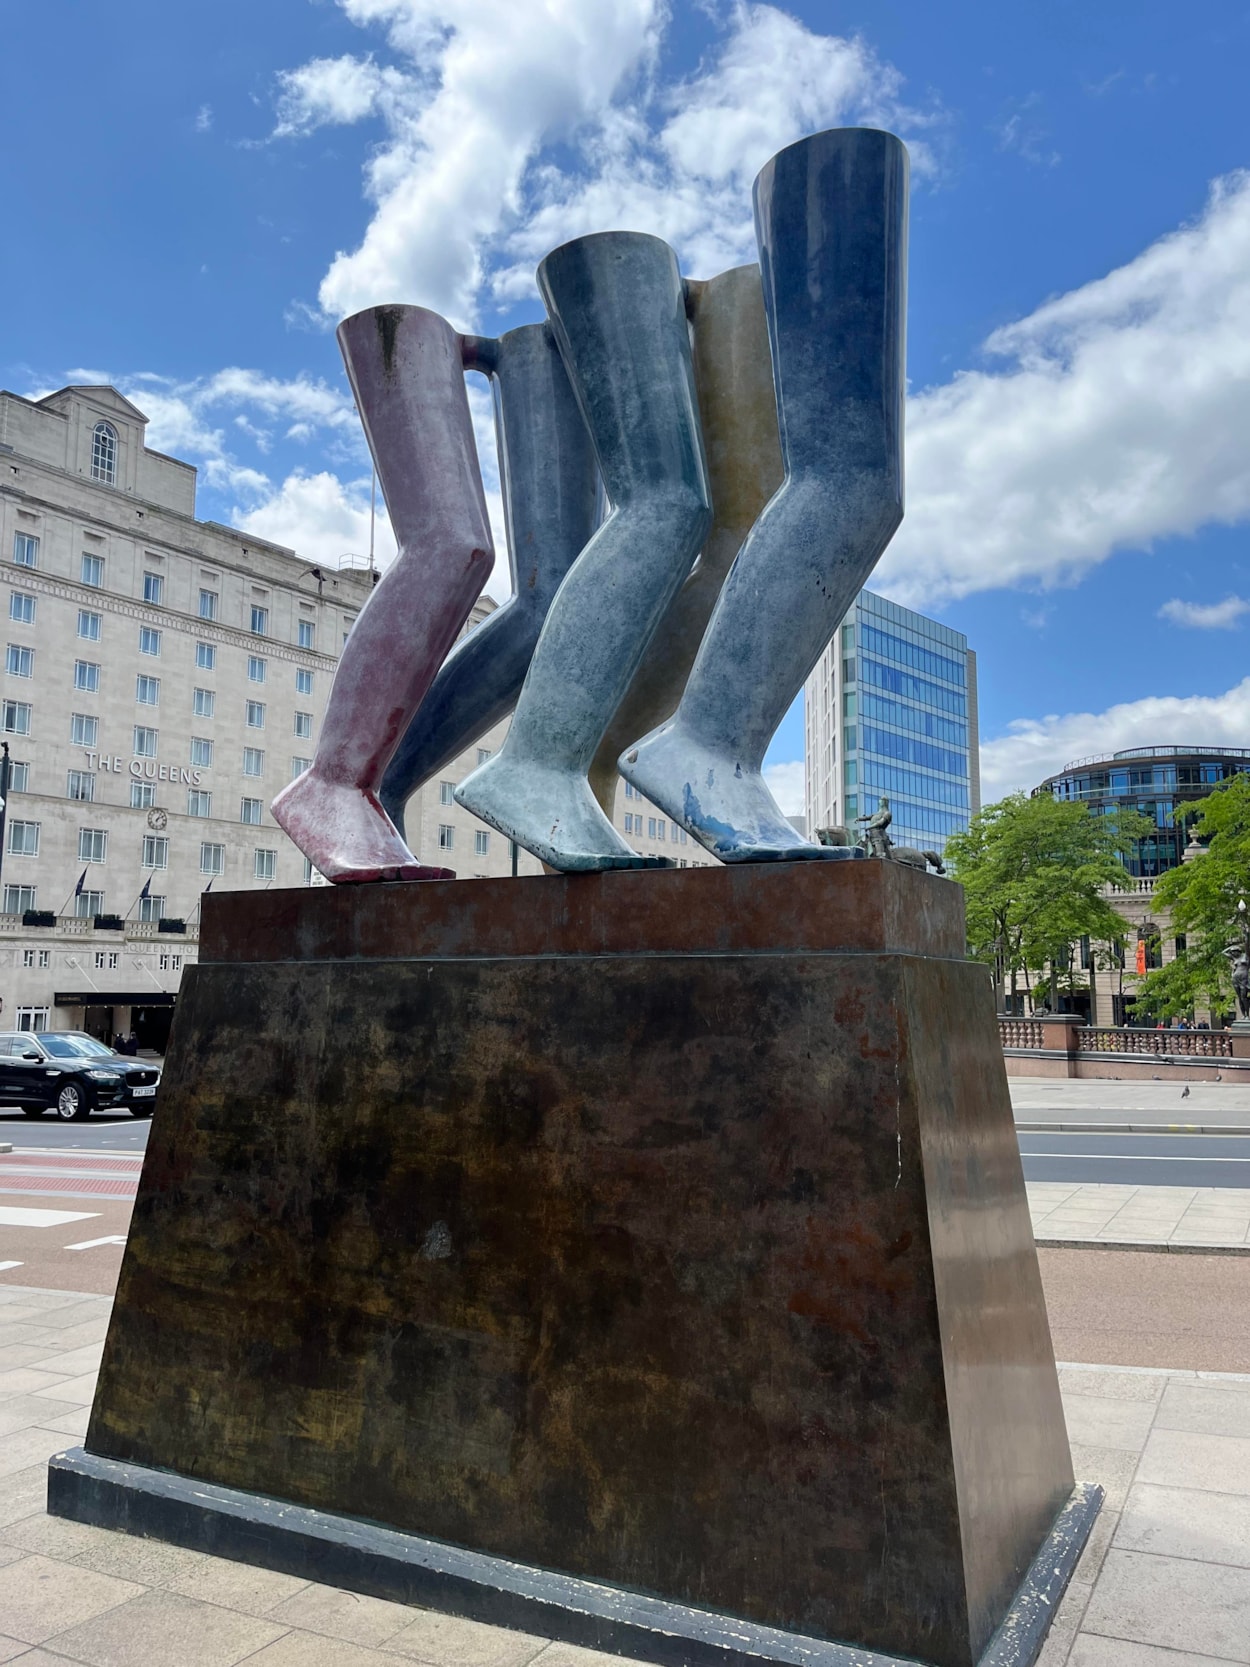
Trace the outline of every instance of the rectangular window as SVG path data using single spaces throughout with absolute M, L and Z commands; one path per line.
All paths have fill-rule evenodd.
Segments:
M 81 558 L 80 579 L 83 584 L 95 588 L 102 588 L 104 576 L 104 558 L 83 552 Z
M 156 802 L 156 791 L 155 784 L 150 782 L 132 781 L 130 789 L 130 807 L 138 809 L 149 809 L 154 807 Z
M 263 636 L 268 635 L 269 619 L 269 611 L 267 607 L 252 604 L 250 612 L 250 629 L 253 634 Z
M 26 678 L 33 677 L 33 649 L 22 645 L 8 644 L 6 654 L 6 672 L 10 675 Z
M 267 669 L 267 662 L 263 656 L 248 656 L 247 674 L 248 680 L 254 683 L 262 684 L 266 681 Z
M 225 862 L 225 846 L 217 843 L 202 842 L 200 849 L 200 868 L 201 872 L 209 875 L 218 876 L 224 872 Z
M 659 841 L 666 841 L 666 823 L 665 819 L 659 819 L 657 823 L 657 832 L 656 836 Z
M 262 749 L 252 748 L 245 748 L 243 752 L 243 775 L 250 777 L 258 777 L 263 776 L 264 754 Z
M 628 834 L 633 833 L 634 829 L 634 818 L 633 813 L 627 812 L 624 816 L 624 831 Z
M 73 685 L 75 689 L 90 692 L 98 692 L 100 679 L 100 665 L 96 663 L 77 659 L 74 663 L 74 674 Z
M 483 830 L 476 830 L 475 835 L 475 855 L 482 858 L 489 853 L 489 833 Z
M 48 1029 L 49 1020 L 49 1007 L 27 1007 L 16 1008 L 17 1031 L 24 1033 Z
M 855 710 L 855 689 L 844 689 L 842 693 L 842 722 L 850 724 L 854 724 L 858 715 Z
M 32 885 L 9 884 L 4 887 L 3 908 L 5 914 L 19 914 L 36 908 L 36 888 Z
M 107 831 L 102 829 L 82 828 L 79 832 L 79 840 L 78 861 L 102 864 L 106 859 L 107 845 Z
M 9 823 L 9 838 L 8 849 L 10 854 L 34 857 L 38 856 L 39 848 L 40 823 L 35 821 L 14 820 Z
M 24 793 L 28 791 L 28 784 L 29 764 L 25 762 L 12 762 L 10 769 L 10 792 L 15 793 Z
M 492 752 L 490 748 L 479 747 L 477 750 L 477 764 L 480 766 L 489 760 L 492 756 Z
M 438 830 L 438 847 L 443 850 L 454 850 L 455 831 L 452 825 L 441 824 Z
M 143 600 L 147 603 L 159 606 L 163 604 L 164 579 L 162 575 L 149 571 L 145 571 L 143 577 Z
M 196 648 L 196 669 L 215 671 L 216 650 L 214 645 L 201 641 L 197 641 Z
M 169 841 L 167 837 L 148 834 L 142 837 L 142 865 L 145 870 L 165 870 L 168 866 L 168 857 Z
M 207 818 L 211 816 L 211 793 L 205 790 L 191 789 L 188 791 L 187 814 L 193 817 Z
M 240 821 L 246 825 L 260 825 L 262 820 L 262 801 L 257 798 L 244 797 L 241 801 Z
M 315 642 L 315 626 L 312 621 L 300 620 L 298 624 L 298 646 L 303 649 L 313 649 Z
M 257 848 L 254 852 L 254 878 L 268 881 L 276 877 L 276 850 Z
M 133 732 L 133 752 L 136 757 L 156 758 L 157 753 L 158 731 L 153 728 L 141 726 L 135 726 Z
M 312 760 L 308 758 L 293 756 L 291 762 L 291 779 L 295 779 L 311 767 Z
M 296 737 L 306 739 L 311 738 L 313 729 L 313 714 L 306 712 L 296 712 L 294 716 L 294 733 Z
M 15 564 L 30 568 L 37 567 L 39 543 L 39 537 L 19 532 L 15 534 L 13 559 Z
M 149 627 L 141 627 L 139 635 L 139 649 L 141 654 L 155 657 L 161 654 L 161 632 L 157 629 Z
M 97 746 L 98 728 L 98 717 L 74 712 L 71 718 L 71 744 L 94 750 Z
M 105 893 L 101 891 L 90 891 L 84 890 L 75 897 L 74 914 L 76 918 L 90 918 L 105 913 Z
M 648 823 L 647 834 L 650 839 L 656 839 L 656 819 L 653 817 L 648 817 Z
M 144 674 L 138 674 L 136 682 L 136 703 L 154 706 L 159 705 L 159 678 Z
M 3 704 L 3 732 L 8 734 L 29 735 L 31 731 L 31 719 L 32 709 L 29 703 L 6 700 Z
M 10 597 L 10 617 L 14 622 L 26 624 L 34 624 L 36 615 L 36 597 L 27 593 L 12 591 Z
M 146 897 L 141 897 L 139 901 L 139 921 L 147 923 L 157 923 L 162 918 L 166 918 L 166 896 L 151 893 Z
M 203 619 L 215 621 L 218 617 L 219 601 L 219 596 L 217 592 L 206 589 L 200 589 L 199 596 L 198 616 Z
M 298 695 L 311 697 L 313 693 L 313 671 L 304 669 L 296 669 L 296 691 Z
M 190 762 L 193 767 L 210 767 L 213 762 L 213 740 L 206 738 L 192 737 L 190 744 Z
M 249 701 L 246 704 L 246 723 L 248 728 L 261 729 L 265 728 L 265 703 Z
M 22 964 L 24 968 L 34 968 L 36 960 L 36 954 L 34 949 L 25 949 L 22 953 Z
M 80 639 L 88 641 L 99 641 L 101 637 L 102 616 L 97 612 L 86 609 L 79 609 L 77 615 L 77 634 Z
M 193 709 L 195 717 L 213 718 L 215 710 L 215 696 L 214 691 L 196 687 L 194 691 L 193 700 Z
M 83 802 L 94 802 L 95 775 L 91 772 L 71 770 L 67 774 L 67 798 Z
M 442 780 L 439 787 L 439 799 L 441 805 L 450 806 L 454 804 L 454 782 Z

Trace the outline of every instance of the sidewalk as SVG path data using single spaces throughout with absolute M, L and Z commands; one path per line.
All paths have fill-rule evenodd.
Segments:
M 1081 1184 L 1069 1182 L 1028 1182 L 1026 1188 L 1037 1244 L 1051 1246 L 1129 1248 L 1250 1254 L 1250 1189 Z
M 83 1436 L 110 1303 L 101 1297 L 0 1286 L 0 1660 L 32 1667 L 252 1667 L 529 1667 L 629 1667 L 618 1658 L 362 1596 L 163 1545 L 45 1516 L 45 1460 Z M 1250 1376 L 1070 1366 L 1060 1373 L 1077 1477 L 1102 1483 L 1108 1499 L 1039 1659 L 1038 1667 L 1219 1667 L 1223 1663 L 1250 1664 Z

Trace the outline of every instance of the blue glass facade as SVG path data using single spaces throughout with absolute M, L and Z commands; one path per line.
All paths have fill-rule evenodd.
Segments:
M 857 817 L 875 810 L 879 797 L 889 797 L 894 842 L 942 851 L 947 836 L 964 829 L 978 803 L 975 661 L 964 634 L 864 590 L 806 685 L 807 760 L 806 777 L 808 826 L 853 825 Z
M 1222 781 L 1250 767 L 1250 749 L 1169 745 L 1125 750 L 1106 757 L 1077 760 L 1035 788 L 1035 793 L 1049 792 L 1058 800 L 1087 802 L 1095 815 L 1122 807 L 1140 811 L 1154 822 L 1156 831 L 1135 843 L 1126 857 L 1126 866 L 1135 877 L 1152 878 L 1179 864 L 1186 844 L 1183 805 L 1208 794 Z

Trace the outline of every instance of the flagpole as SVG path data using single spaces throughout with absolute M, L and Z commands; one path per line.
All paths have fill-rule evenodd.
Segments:
M 58 911 L 58 915 L 64 915 L 65 908 L 67 907 L 71 899 L 80 896 L 84 889 L 88 872 L 88 868 L 85 867 L 76 885 L 65 901 L 62 910 Z
M 128 920 L 140 901 L 150 896 L 151 877 L 149 876 L 143 887 L 131 906 L 124 918 Z

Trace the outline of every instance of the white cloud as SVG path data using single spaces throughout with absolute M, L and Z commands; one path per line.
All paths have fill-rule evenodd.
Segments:
M 693 77 L 661 88 L 653 73 L 669 18 L 662 0 L 531 0 L 341 0 L 337 0 L 352 22 L 381 27 L 399 64 L 382 68 L 371 58 L 318 59 L 281 77 L 277 135 L 301 135 L 326 122 L 382 117 L 388 137 L 367 166 L 366 185 L 376 208 L 358 249 L 337 255 L 319 289 L 322 309 L 335 315 L 402 297 L 433 306 L 467 328 L 490 297 L 497 302 L 533 294 L 533 267 L 551 247 L 583 232 L 621 226 L 662 235 L 674 243 L 691 273 L 708 275 L 752 256 L 750 179 L 773 152 L 807 132 L 847 122 L 920 126 L 897 102 L 901 78 L 860 40 L 816 33 L 774 6 L 742 3 L 727 6 L 719 49 Z
M 194 125 L 197 132 L 204 133 L 211 130 L 213 121 L 213 112 L 210 104 L 205 103 L 200 106 L 197 112 Z
M 766 765 L 763 772 L 765 783 L 785 815 L 802 815 L 805 811 L 805 766 L 802 760 L 773 763 Z
M 369 477 L 346 484 L 329 470 L 310 474 L 297 472 L 288 476 L 262 503 L 246 508 L 235 508 L 231 524 L 274 542 L 290 547 L 306 562 L 335 570 L 343 556 L 367 557 L 369 546 Z M 379 498 L 375 531 L 377 564 L 384 568 L 395 556 L 395 544 L 383 503 Z
M 1066 764 L 1082 757 L 1105 757 L 1120 750 L 1142 746 L 1175 745 L 1250 747 L 1250 676 L 1225 693 L 1214 696 L 1155 696 L 1116 705 L 1100 713 L 1071 713 L 1013 722 L 1004 736 L 981 743 L 982 799 L 988 804 L 1017 789 L 1030 790 Z
M 1147 548 L 1156 539 L 1192 533 L 1207 522 L 1233 524 L 1250 516 L 1250 350 L 1250 171 L 1217 180 L 1201 218 L 1161 239 L 1125 266 L 1049 303 L 990 337 L 986 350 L 1007 363 L 1001 371 L 970 371 L 910 399 L 908 419 L 908 512 L 873 584 L 899 600 L 924 607 L 980 590 L 1013 586 L 1042 589 L 1073 583 L 1118 550 Z
M 1236 627 L 1244 615 L 1250 611 L 1250 600 L 1230 595 L 1219 603 L 1203 604 L 1176 599 L 1168 600 L 1158 611 L 1160 617 L 1182 626 L 1201 629 L 1230 629 Z

